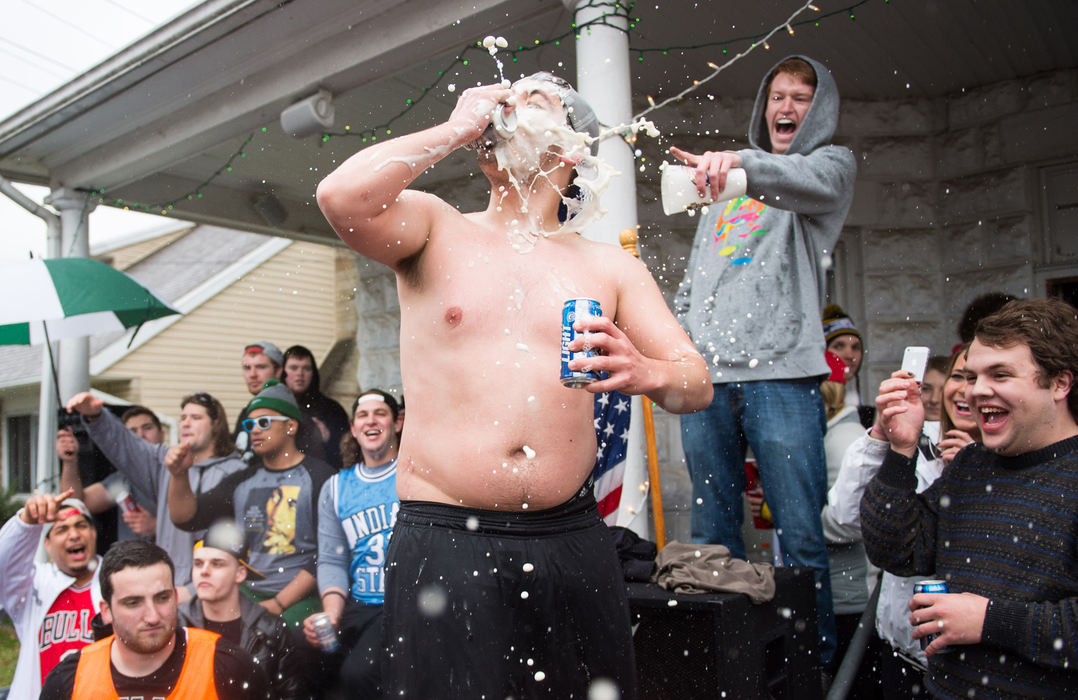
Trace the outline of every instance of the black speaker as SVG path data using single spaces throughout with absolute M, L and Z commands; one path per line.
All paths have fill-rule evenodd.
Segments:
M 652 584 L 629 584 L 630 605 L 634 624 L 634 640 L 641 700 L 655 700 L 787 698 L 810 699 L 822 697 L 813 575 L 810 569 L 776 568 L 776 594 L 773 600 L 756 606 L 743 594 L 674 594 Z

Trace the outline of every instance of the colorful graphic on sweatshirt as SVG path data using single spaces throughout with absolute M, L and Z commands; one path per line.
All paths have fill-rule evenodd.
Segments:
M 266 522 L 265 535 L 262 545 L 263 551 L 269 554 L 291 554 L 296 551 L 295 544 L 296 511 L 300 490 L 300 486 L 278 486 L 270 495 L 266 502 Z
M 747 238 L 766 234 L 767 230 L 760 227 L 758 221 L 768 206 L 747 196 L 741 196 L 727 202 L 716 221 L 714 242 L 720 247 L 719 255 L 731 258 L 730 265 L 743 265 L 752 261 L 751 255 L 735 255 L 746 242 Z

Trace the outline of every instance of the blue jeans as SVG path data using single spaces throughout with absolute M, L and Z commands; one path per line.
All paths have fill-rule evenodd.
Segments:
M 683 444 L 692 484 L 691 533 L 695 543 L 726 545 L 735 557 L 746 558 L 741 532 L 746 475 L 743 469 L 747 446 L 752 448 L 758 467 L 762 486 L 776 526 L 785 565 L 813 567 L 817 585 L 817 610 L 821 643 L 821 660 L 828 665 L 835 650 L 835 630 L 827 553 L 820 517 L 827 495 L 827 477 L 823 438 L 826 428 L 826 412 L 816 379 L 714 384 L 714 398 L 708 409 L 681 417 Z

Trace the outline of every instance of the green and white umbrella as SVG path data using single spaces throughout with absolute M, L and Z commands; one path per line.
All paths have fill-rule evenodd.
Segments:
M 99 261 L 85 258 L 57 258 L 10 261 L 0 261 L 0 345 L 25 345 L 42 343 L 60 338 L 84 336 L 136 327 L 149 320 L 180 313 L 126 274 Z

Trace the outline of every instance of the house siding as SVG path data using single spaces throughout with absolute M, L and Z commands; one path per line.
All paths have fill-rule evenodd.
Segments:
M 241 349 L 247 342 L 264 339 L 275 343 L 283 350 L 296 343 L 306 345 L 320 362 L 349 328 L 340 322 L 340 299 L 336 283 L 339 251 L 329 246 L 303 242 L 295 242 L 139 348 L 95 377 L 95 384 L 137 377 L 118 395 L 131 402 L 144 404 L 161 413 L 178 418 L 180 398 L 195 391 L 207 391 L 222 401 L 231 423 L 250 399 L 240 373 Z

